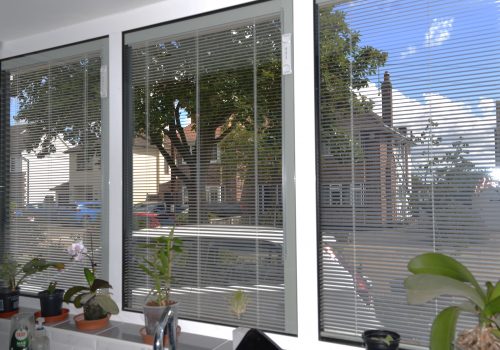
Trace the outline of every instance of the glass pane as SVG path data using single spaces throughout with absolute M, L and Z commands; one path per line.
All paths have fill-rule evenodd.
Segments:
M 285 332 L 284 242 L 283 213 L 282 134 L 281 15 L 267 14 L 258 18 L 212 27 L 193 33 L 183 33 L 131 44 L 128 49 L 131 102 L 130 107 L 133 128 L 129 135 L 133 144 L 131 151 L 131 197 L 128 205 L 132 208 L 126 241 L 127 256 L 133 256 L 126 264 L 125 304 L 127 308 L 139 311 L 153 282 L 137 266 L 137 261 L 151 253 L 141 247 L 141 243 L 148 242 L 159 235 L 166 235 L 175 225 L 175 236 L 183 239 L 183 251 L 174 264 L 171 298 L 180 302 L 180 317 L 230 325 L 251 324 L 264 329 Z M 241 315 L 231 308 L 232 297 L 243 290 L 249 303 Z
M 3 223 L 4 252 L 22 264 L 35 257 L 67 263 L 65 271 L 57 272 L 51 269 L 26 279 L 21 290 L 26 293 L 39 291 L 47 288 L 49 280 L 56 280 L 59 288 L 65 289 L 76 284 L 84 284 L 83 263 L 68 263 L 67 247 L 77 240 L 83 240 L 98 264 L 98 271 L 102 270 L 100 245 L 101 235 L 101 197 L 102 177 L 101 173 L 102 103 L 100 90 L 101 66 L 105 63 L 100 49 L 108 41 L 100 40 L 93 43 L 85 43 L 82 47 L 94 47 L 89 51 L 78 50 L 79 45 L 2 61 L 2 68 L 11 67 L 3 72 L 3 83 L 6 87 L 9 106 L 2 106 L 2 119 L 8 124 L 1 124 L 8 140 L 6 151 L 10 160 L 10 169 L 0 175 L 8 181 L 8 192 L 5 196 L 7 217 Z M 76 57 L 74 51 L 80 52 Z
M 427 347 L 430 324 L 442 306 L 461 301 L 446 298 L 421 306 L 408 306 L 403 284 L 409 259 L 423 252 L 434 251 L 450 254 L 466 264 L 483 281 L 494 278 L 500 271 L 497 255 L 500 245 L 498 230 L 498 164 L 499 141 L 497 127 L 499 122 L 500 34 L 498 24 L 500 9 L 497 1 L 370 1 L 324 2 L 319 6 L 320 117 L 319 121 L 320 227 L 321 238 L 320 283 L 321 334 L 326 337 L 356 340 L 365 329 L 388 328 L 399 332 L 407 346 Z M 463 317 L 458 329 L 470 326 L 475 317 Z

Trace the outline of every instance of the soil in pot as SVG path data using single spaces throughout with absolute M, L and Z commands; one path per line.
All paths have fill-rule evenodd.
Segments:
M 20 289 L 18 288 L 14 291 L 8 288 L 0 288 L 0 313 L 8 313 L 12 314 L 17 312 L 19 307 L 19 299 Z
M 49 293 L 47 290 L 39 292 L 39 296 L 41 309 L 41 315 L 44 317 L 49 317 L 61 315 L 62 311 L 62 307 L 64 291 L 63 289 L 56 289 L 53 293 Z
M 387 330 L 366 330 L 362 336 L 364 345 L 367 350 L 395 350 L 399 349 L 400 335 L 395 332 Z

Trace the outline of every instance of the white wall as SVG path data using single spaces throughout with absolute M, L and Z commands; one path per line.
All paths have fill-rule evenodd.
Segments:
M 301 96 L 295 99 L 296 133 L 296 203 L 297 247 L 300 247 L 297 253 L 298 317 L 298 337 L 271 335 L 281 346 L 290 349 L 354 349 L 352 347 L 318 341 L 317 289 L 316 270 L 316 218 L 315 207 L 316 203 L 315 184 L 315 159 L 311 156 L 315 153 L 314 104 L 314 67 L 313 0 L 294 0 L 294 72 L 295 96 Z M 49 32 L 4 43 L 0 48 L 0 58 L 8 57 L 97 37 L 109 35 L 110 44 L 109 83 L 110 123 L 114 128 L 108 139 L 109 179 L 109 193 L 110 197 L 109 210 L 109 240 L 110 252 L 108 258 L 110 270 L 109 279 L 114 288 L 114 296 L 121 305 L 121 269 L 122 215 L 121 211 L 122 191 L 122 133 L 122 96 L 121 92 L 122 78 L 121 52 L 122 44 L 122 31 L 176 19 L 252 1 L 238 0 L 170 0 L 166 2 L 146 6 L 137 10 L 121 13 Z M 217 337 L 230 338 L 232 328 L 216 326 L 195 322 L 181 322 L 184 331 Z M 121 312 L 116 319 L 142 324 L 142 316 L 134 313 Z

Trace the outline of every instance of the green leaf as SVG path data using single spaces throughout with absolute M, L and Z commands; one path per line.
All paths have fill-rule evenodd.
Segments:
M 102 309 L 108 313 L 114 314 L 118 314 L 119 313 L 119 309 L 117 305 L 111 297 L 110 295 L 106 294 L 100 294 L 95 296 L 96 301 Z
M 95 279 L 95 275 L 94 274 L 90 269 L 86 268 L 84 268 L 84 272 L 88 285 L 91 286 L 93 285 Z
M 77 295 L 73 301 L 73 305 L 74 304 L 76 308 L 78 308 L 82 307 L 83 304 L 82 301 L 83 298 L 88 295 L 92 296 L 92 294 L 90 293 L 85 293 Z
M 79 296 L 80 298 L 80 300 L 79 300 L 82 305 L 84 305 L 96 295 L 93 293 L 84 293 Z M 75 300 L 76 302 L 76 299 Z
M 486 304 L 486 305 L 483 312 L 485 316 L 485 317 L 490 318 L 490 317 L 495 315 L 498 313 L 500 313 L 500 297 L 497 297 Z
M 424 253 L 410 260 L 408 264 L 408 270 L 415 274 L 427 274 L 445 276 L 459 281 L 471 283 L 483 299 L 485 298 L 484 292 L 470 271 L 462 264 L 453 258 L 443 254 L 437 253 Z
M 63 300 L 68 303 L 72 302 L 71 299 L 74 295 L 82 291 L 87 290 L 91 290 L 87 287 L 83 286 L 76 286 L 69 289 L 68 289 L 64 295 Z
M 406 278 L 404 284 L 407 289 L 408 303 L 411 304 L 422 304 L 442 295 L 448 295 L 465 297 L 470 300 L 481 308 L 484 308 L 484 301 L 475 289 L 464 283 L 448 277 L 428 274 L 420 274 L 418 275 L 413 275 Z
M 95 292 L 100 289 L 107 288 L 112 288 L 112 287 L 107 281 L 100 279 L 95 279 L 90 289 L 93 292 Z
M 452 306 L 444 309 L 437 315 L 433 322 L 431 330 L 430 343 L 430 350 L 454 350 L 453 342 L 455 335 L 456 324 L 460 313 L 460 309 L 456 306 Z
M 500 281 L 498 282 L 497 282 L 491 293 L 489 301 L 497 298 L 500 297 Z

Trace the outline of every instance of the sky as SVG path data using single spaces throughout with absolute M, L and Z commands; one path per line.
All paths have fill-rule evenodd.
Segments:
M 443 137 L 442 150 L 451 150 L 451 144 L 461 136 L 469 143 L 470 159 L 480 166 L 491 167 L 494 155 L 495 101 L 500 100 L 500 0 L 429 0 L 425 1 L 403 0 L 361 0 L 342 4 L 334 8 L 345 12 L 349 27 L 361 33 L 361 46 L 369 45 L 388 53 L 388 62 L 378 73 L 371 77 L 369 87 L 360 92 L 375 101 L 374 112 L 381 113 L 380 85 L 385 71 L 390 72 L 393 89 L 394 126 L 406 126 L 415 132 L 422 130 L 430 117 L 439 124 L 436 133 Z

